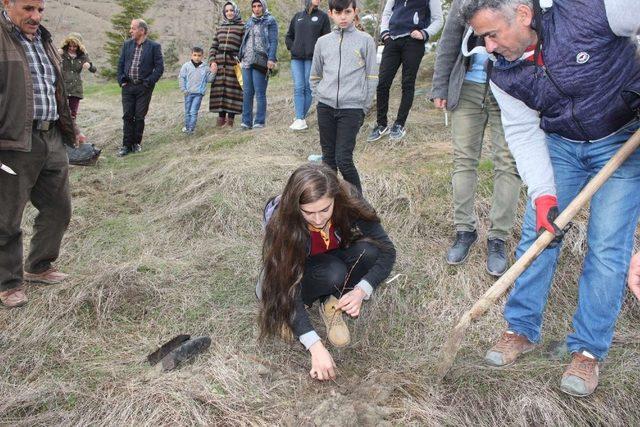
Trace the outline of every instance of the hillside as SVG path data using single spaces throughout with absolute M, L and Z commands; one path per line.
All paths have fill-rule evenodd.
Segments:
M 199 45 L 208 49 L 214 28 L 220 17 L 217 12 L 223 3 L 219 0 L 191 0 L 187 1 L 165 0 L 157 0 L 143 17 L 153 20 L 151 31 L 158 35 L 158 40 L 165 48 L 170 45 L 175 45 L 182 61 L 188 59 L 190 46 Z M 92 58 L 99 66 L 104 66 L 108 61 L 101 51 L 107 40 L 105 32 L 111 30 L 110 19 L 119 9 L 114 0 L 47 0 L 44 24 L 53 33 L 56 43 L 60 43 L 68 32 L 78 32 L 82 34 Z M 281 32 L 286 31 L 288 20 L 300 3 L 298 0 L 272 0 L 269 4 L 270 10 L 279 20 Z M 244 18 L 250 17 L 250 2 L 246 0 L 238 1 Z
M 257 341 L 254 285 L 260 262 L 261 212 L 265 199 L 281 190 L 290 172 L 319 148 L 314 114 L 309 132 L 294 134 L 286 129 L 292 117 L 291 84 L 287 68 L 270 81 L 268 127 L 262 131 L 220 131 L 214 127 L 215 117 L 202 110 L 196 136 L 189 138 L 180 132 L 182 103 L 174 81 L 162 81 L 154 93 L 143 152 L 121 159 L 114 157 L 121 138 L 121 111 L 119 90 L 115 84 L 90 84 L 80 110 L 80 125 L 104 153 L 98 166 L 71 170 L 74 212 L 58 265 L 72 277 L 62 286 L 28 286 L 29 306 L 18 310 L 0 310 L 2 367 L 0 423 L 8 425 L 398 425 L 636 425 L 640 422 L 638 388 L 640 381 L 640 305 L 629 297 L 623 307 L 612 352 L 604 367 L 600 387 L 593 397 L 578 401 L 559 392 L 558 381 L 568 359 L 556 346 L 568 331 L 576 297 L 577 266 L 585 251 L 583 216 L 568 237 L 546 315 L 543 345 L 514 366 L 497 372 L 482 365 L 483 354 L 504 328 L 499 304 L 471 328 L 453 370 L 441 385 L 434 381 L 438 350 L 457 317 L 475 301 L 493 281 L 484 271 L 486 247 L 479 243 L 464 267 L 447 267 L 442 256 L 452 237 L 449 138 L 442 116 L 425 101 L 433 57 L 428 57 L 420 75 L 415 106 L 408 123 L 409 135 L 401 145 L 384 141 L 368 145 L 363 141 L 373 118 L 366 119 L 355 154 L 367 197 L 378 210 L 398 250 L 395 282 L 382 286 L 357 320 L 349 320 L 353 344 L 342 350 L 330 349 L 340 370 L 336 381 L 322 384 L 308 378 L 309 356 L 299 345 Z M 165 375 L 145 364 L 145 355 L 177 333 L 212 336 L 212 349 L 177 371 Z M 485 240 L 491 188 L 491 161 L 482 161 L 477 211 L 480 216 L 480 242 Z M 35 211 L 28 209 L 24 229 L 29 234 Z M 392 112 L 397 108 L 398 92 L 393 92 Z M 519 234 L 516 230 L 509 245 L 512 251 Z M 320 325 L 315 309 L 311 320 Z

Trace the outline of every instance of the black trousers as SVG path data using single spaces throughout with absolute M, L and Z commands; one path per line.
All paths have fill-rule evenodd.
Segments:
M 413 103 L 415 88 L 415 81 L 420 64 L 424 55 L 425 47 L 424 41 L 414 39 L 410 37 L 404 37 L 394 40 L 389 38 L 383 50 L 379 73 L 379 82 L 377 88 L 377 125 L 388 126 L 387 112 L 388 113 L 390 89 L 398 69 L 402 64 L 402 97 L 395 122 L 404 126 Z
M 132 148 L 134 144 L 141 144 L 145 125 L 145 117 L 148 111 L 152 96 L 153 87 L 148 87 L 142 84 L 136 84 L 129 83 L 122 87 L 123 121 L 123 146 Z
M 322 300 L 331 295 L 339 298 L 342 294 L 352 290 L 376 262 L 379 254 L 379 248 L 371 242 L 359 241 L 344 249 L 338 249 L 322 254 L 312 256 L 307 258 L 304 272 L 300 287 L 301 296 L 305 305 L 310 306 L 317 300 Z
M 319 103 L 317 109 L 320 143 L 324 162 L 335 171 L 339 170 L 345 180 L 354 185 L 362 194 L 362 187 L 358 172 L 353 161 L 353 152 L 355 147 L 357 134 L 364 121 L 364 111 L 361 109 L 335 109 L 323 103 Z
M 32 148 L 30 152 L 11 151 L 0 151 L 0 159 L 17 172 L 16 176 L 0 171 L 0 292 L 21 286 L 23 279 L 23 270 L 32 273 L 41 273 L 50 268 L 51 264 L 58 258 L 63 237 L 71 218 L 72 209 L 68 178 L 69 172 L 67 152 L 59 130 L 56 126 L 47 131 L 32 131 Z M 29 200 L 38 211 L 33 224 L 33 233 L 26 264 L 23 266 L 23 244 L 21 224 L 25 207 Z

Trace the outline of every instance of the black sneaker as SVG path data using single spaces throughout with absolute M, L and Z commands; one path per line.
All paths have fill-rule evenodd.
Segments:
M 456 240 L 448 252 L 446 260 L 449 265 L 457 265 L 463 263 L 467 258 L 469 254 L 471 246 L 476 242 L 478 236 L 476 231 L 469 232 L 465 231 L 458 231 L 456 234 Z
M 376 125 L 370 134 L 367 138 L 367 142 L 373 142 L 378 140 L 389 133 L 389 129 L 388 126 L 384 126 L 378 125 L 376 123 Z
M 392 127 L 390 131 L 389 138 L 392 141 L 399 141 L 403 139 L 406 134 L 406 129 L 401 125 L 397 123 L 395 123 Z
M 127 146 L 122 146 L 117 153 L 118 158 L 119 157 L 123 157 L 131 153 L 133 151 Z
M 487 264 L 487 271 L 491 276 L 499 277 L 507 270 L 507 260 L 504 241 L 496 238 L 497 239 L 489 239 L 487 242 L 488 249 Z
M 142 147 L 141 144 L 134 144 L 132 151 L 132 152 L 137 153 L 141 152 L 142 151 Z

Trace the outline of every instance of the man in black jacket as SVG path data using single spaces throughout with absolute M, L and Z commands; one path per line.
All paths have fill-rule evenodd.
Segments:
M 124 156 L 130 153 L 141 151 L 141 146 L 145 123 L 145 117 L 147 113 L 155 84 L 163 74 L 164 69 L 161 45 L 147 38 L 149 29 L 147 23 L 141 19 L 135 19 L 131 21 L 130 31 L 131 39 L 125 41 L 119 57 L 117 78 L 122 90 L 123 116 L 123 146 L 118 153 L 119 156 Z

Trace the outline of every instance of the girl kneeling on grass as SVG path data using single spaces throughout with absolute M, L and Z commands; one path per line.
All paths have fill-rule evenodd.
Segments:
M 263 245 L 263 272 L 256 292 L 261 301 L 260 319 L 261 337 L 274 336 L 290 337 L 292 332 L 311 353 L 311 377 L 321 380 L 335 379 L 335 363 L 312 326 L 305 306 L 311 307 L 316 299 L 320 301 L 320 315 L 326 326 L 328 340 L 336 347 L 347 346 L 350 341 L 349 331 L 342 317 L 342 311 L 355 318 L 360 314 L 362 302 L 370 298 L 372 291 L 389 275 L 395 260 L 395 248 L 384 230 L 376 213 L 351 184 L 337 178 L 336 173 L 324 164 L 305 164 L 292 173 L 282 195 L 270 200 L 265 209 L 266 233 Z

